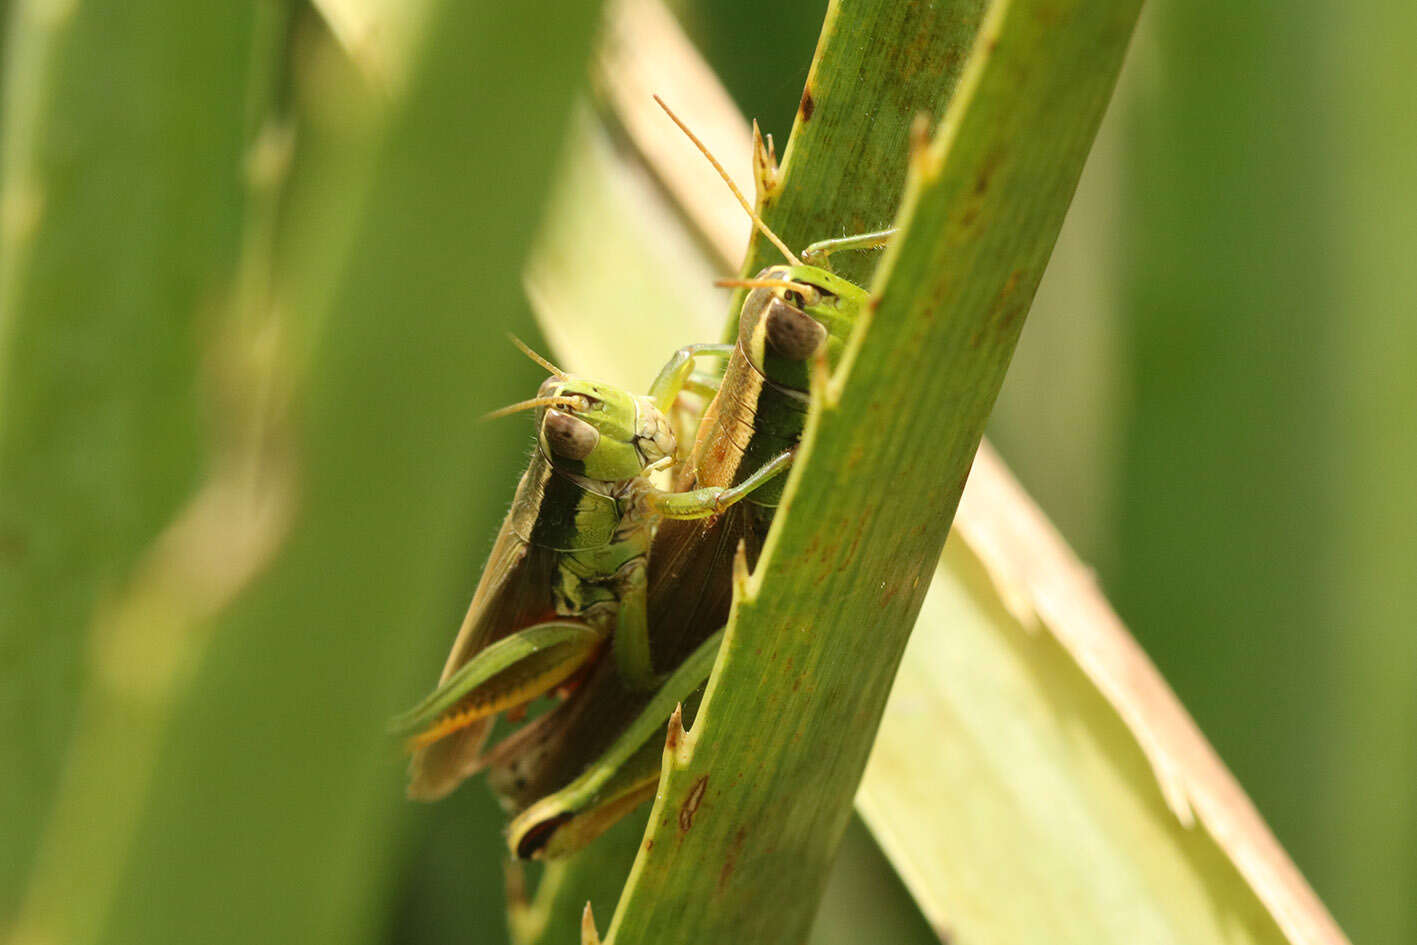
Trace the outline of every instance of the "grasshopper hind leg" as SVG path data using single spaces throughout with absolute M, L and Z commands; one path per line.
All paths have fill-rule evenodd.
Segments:
M 615 771 L 612 777 L 600 785 L 595 798 L 582 805 L 566 805 L 543 814 L 534 813 L 529 817 L 518 818 L 510 829 L 509 844 L 518 859 L 560 859 L 581 849 L 654 795 L 660 780 L 663 746 L 652 739 L 647 741 Z
M 643 706 L 641 711 L 604 753 L 589 764 L 581 774 L 564 787 L 532 803 L 508 827 L 508 843 L 512 853 L 522 859 L 559 859 L 580 849 L 654 794 L 660 776 L 666 723 L 677 705 L 694 706 L 714 663 L 722 637 L 721 629 L 703 643 L 668 677 Z
M 560 621 L 538 624 L 512 634 L 482 651 L 452 674 L 433 693 L 390 725 L 395 733 L 405 735 L 407 747 L 412 751 L 410 797 L 427 800 L 437 799 L 481 766 L 481 748 L 494 715 L 519 707 L 569 682 L 588 662 L 604 643 L 606 632 L 583 623 Z

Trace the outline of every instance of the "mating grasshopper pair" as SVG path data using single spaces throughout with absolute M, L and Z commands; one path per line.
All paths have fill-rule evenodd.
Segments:
M 868 292 L 822 267 L 804 264 L 764 224 L 722 169 L 705 151 L 748 214 L 790 261 L 736 284 L 751 288 L 742 305 L 736 345 L 694 345 L 677 351 L 644 397 L 566 373 L 543 361 L 552 374 L 534 399 L 504 410 L 535 409 L 538 441 L 435 692 L 394 723 L 414 748 L 409 795 L 434 800 L 483 767 L 506 804 L 519 811 L 509 829 L 509 844 L 520 857 L 557 857 L 577 850 L 653 794 L 659 773 L 664 727 L 677 704 L 691 710 L 712 666 L 731 601 L 733 558 L 741 544 L 753 565 L 781 495 L 782 480 L 805 426 L 813 366 L 834 367 L 867 302 Z M 727 356 L 726 369 L 669 492 L 650 484 L 649 474 L 676 462 L 677 442 L 666 415 L 691 377 L 696 357 Z M 571 688 L 563 702 L 484 753 L 484 743 L 496 714 L 517 711 L 538 696 Z M 815 243 L 805 255 L 882 245 L 889 232 Z

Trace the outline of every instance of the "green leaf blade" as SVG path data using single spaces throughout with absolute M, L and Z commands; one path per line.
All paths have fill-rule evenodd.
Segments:
M 0 765 L 8 774 L 0 791 L 0 817 L 13 832 L 0 866 L 0 917 L 12 914 L 50 805 L 85 671 L 85 645 L 96 605 L 127 575 L 144 549 L 189 494 L 200 470 L 204 448 L 198 353 L 237 268 L 244 196 L 243 163 L 249 142 L 246 103 L 254 76 L 259 16 L 250 4 L 152 3 L 9 4 L 0 162 L 0 630 L 5 698 L 0 704 Z

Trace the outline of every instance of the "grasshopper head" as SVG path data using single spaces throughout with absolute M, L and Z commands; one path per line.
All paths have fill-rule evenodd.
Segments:
M 543 407 L 537 411 L 538 441 L 542 452 L 557 469 L 599 481 L 618 481 L 640 476 L 647 467 L 675 453 L 676 441 L 667 420 L 648 398 L 635 396 L 618 387 L 574 376 L 555 376 L 544 382 L 537 397 L 562 401 L 558 406 Z
M 756 278 L 785 284 L 751 289 L 740 310 L 739 343 L 755 367 L 768 379 L 787 388 L 807 391 L 810 361 L 822 352 L 834 368 L 868 297 L 867 291 L 821 268 L 804 265 L 775 265 L 762 270 Z

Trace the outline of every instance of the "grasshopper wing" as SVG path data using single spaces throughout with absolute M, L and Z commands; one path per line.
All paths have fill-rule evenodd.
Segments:
M 492 644 L 531 625 L 556 617 L 551 588 L 557 553 L 525 542 L 514 529 L 515 510 L 504 522 L 440 678 L 440 686 L 462 666 Z M 481 767 L 481 752 L 493 721 L 490 717 L 477 720 L 414 752 L 410 764 L 409 797 L 421 800 L 435 800 L 445 795 Z
M 733 561 L 738 545 L 743 542 L 750 567 L 756 563 L 766 525 L 758 527 L 754 517 L 761 514 L 750 502 L 732 506 L 714 521 L 665 520 L 656 532 L 649 558 L 648 620 L 655 671 L 669 672 L 727 622 L 731 602 Z
M 756 510 L 735 505 L 714 522 L 667 520 L 661 523 L 651 550 L 649 602 L 651 643 L 655 671 L 662 673 L 677 670 L 686 658 L 723 627 L 732 601 L 732 559 L 740 540 L 746 544 L 750 562 L 755 561 L 759 549 L 752 517 Z M 563 789 L 589 767 L 644 710 L 656 693 L 631 689 L 619 676 L 612 661 L 603 661 L 564 703 L 504 739 L 486 756 L 491 785 L 511 809 L 519 811 L 543 797 Z

